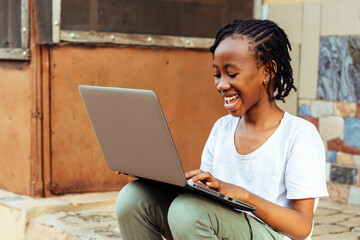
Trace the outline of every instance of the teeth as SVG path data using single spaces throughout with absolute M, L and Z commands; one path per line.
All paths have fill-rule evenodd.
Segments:
M 225 101 L 231 101 L 239 97 L 237 96 L 239 95 L 233 95 L 235 96 L 228 97 L 224 97 Z

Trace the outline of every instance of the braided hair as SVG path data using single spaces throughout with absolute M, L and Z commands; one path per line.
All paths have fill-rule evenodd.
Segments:
M 269 101 L 276 99 L 285 102 L 284 98 L 289 95 L 291 89 L 297 90 L 295 89 L 292 68 L 290 64 L 291 60 L 288 49 L 291 51 L 291 46 L 286 34 L 277 24 L 269 20 L 248 19 L 248 20 L 235 19 L 234 21 L 221 28 L 217 33 L 214 44 L 210 48 L 210 52 L 214 55 L 215 50 L 222 40 L 228 37 L 233 37 L 242 36 L 246 37 L 252 47 L 250 49 L 251 53 L 257 61 L 257 67 L 259 68 L 266 64 L 269 68 L 269 84 L 267 84 L 267 93 L 269 97 Z M 270 92 L 270 84 L 274 84 L 274 93 L 277 91 L 276 95 L 272 98 Z M 276 67 L 274 64 L 275 61 Z

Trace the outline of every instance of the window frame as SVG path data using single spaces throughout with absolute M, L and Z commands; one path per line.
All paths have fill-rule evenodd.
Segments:
M 175 36 L 162 35 L 140 34 L 119 33 L 107 32 L 79 31 L 61 30 L 61 0 L 53 0 L 52 4 L 52 41 L 54 44 L 58 44 L 62 42 L 79 43 L 111 44 L 124 45 L 144 46 L 151 47 L 161 47 L 178 48 L 193 49 L 206 50 L 213 44 L 214 38 L 208 38 L 195 37 Z M 260 18 L 261 14 L 261 0 L 254 0 L 254 5 L 253 14 L 254 18 Z
M 30 38 L 29 16 L 29 0 L 21 0 L 21 48 L 0 48 L 0 59 L 17 60 L 30 60 L 29 38 Z

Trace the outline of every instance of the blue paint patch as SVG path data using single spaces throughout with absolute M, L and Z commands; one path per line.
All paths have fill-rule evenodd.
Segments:
M 300 105 L 298 108 L 298 115 L 307 116 L 311 116 L 310 111 L 310 107 L 305 105 Z
M 347 145 L 355 147 L 359 149 L 360 149 L 360 119 L 353 117 L 349 118 L 344 118 L 344 141 Z
M 336 158 L 337 152 L 335 151 L 327 151 L 327 162 L 331 162 L 336 163 Z

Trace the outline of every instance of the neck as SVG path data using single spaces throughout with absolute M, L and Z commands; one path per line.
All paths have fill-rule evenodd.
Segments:
M 242 118 L 241 121 L 247 129 L 251 129 L 258 130 L 271 128 L 277 126 L 282 118 L 284 113 L 276 104 L 275 101 L 270 101 L 272 102 L 266 101 L 268 102 L 264 104 L 258 104 L 254 106 L 245 113 Z

